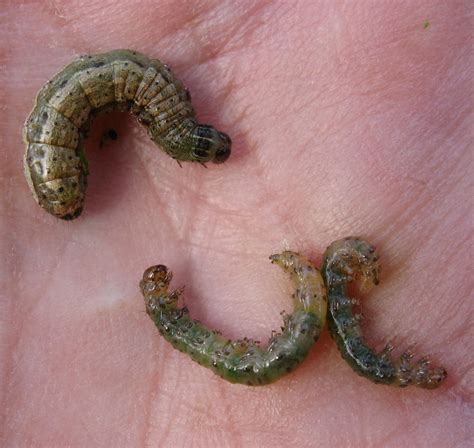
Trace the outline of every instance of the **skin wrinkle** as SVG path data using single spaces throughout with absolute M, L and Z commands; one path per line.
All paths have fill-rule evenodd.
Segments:
M 232 50 L 232 45 L 229 49 L 229 43 L 236 40 L 236 34 L 240 34 L 240 37 L 246 36 L 247 33 L 251 34 L 247 37 L 250 41 L 252 32 L 251 26 L 258 17 L 256 13 L 259 9 L 263 9 L 263 4 L 256 3 L 252 8 L 235 14 L 235 10 L 232 15 L 237 18 L 239 17 L 246 21 L 243 22 L 236 20 L 231 23 L 226 23 L 226 19 L 224 15 L 222 22 L 222 24 L 217 24 L 216 28 L 218 33 L 221 27 L 223 32 L 218 51 L 210 54 L 211 58 L 213 59 L 218 55 L 221 57 L 226 57 L 229 50 Z M 208 58 L 204 59 L 201 59 L 200 64 L 203 64 L 210 59 Z M 224 11 L 225 7 L 220 9 Z M 215 16 L 220 15 L 217 12 Z
M 400 59 L 394 60 L 388 60 L 389 66 L 383 65 L 380 64 L 380 59 L 387 60 L 387 55 L 392 50 L 382 45 L 380 54 L 376 51 L 369 59 L 371 62 L 361 74 L 361 75 L 372 70 L 379 74 L 378 79 L 383 82 L 380 88 L 387 88 L 387 82 L 389 82 L 388 86 L 394 83 L 405 90 L 406 88 L 406 78 L 410 79 L 409 77 L 413 78 L 417 80 L 416 72 L 422 68 L 426 70 L 426 57 L 419 62 L 414 60 L 407 54 L 407 60 L 405 60 L 403 65 L 400 65 Z M 368 87 L 372 89 L 374 80 L 373 77 L 365 76 L 361 78 L 362 83 L 365 78 Z M 348 57 L 357 65 L 359 65 L 363 59 L 359 58 L 357 54 L 352 54 Z M 446 67 L 446 64 L 442 65 L 442 61 L 435 61 L 435 67 Z M 399 47 L 403 50 L 406 38 L 399 42 Z M 381 67 L 385 68 L 386 72 L 380 72 Z M 400 79 L 400 75 L 403 74 L 405 79 Z M 412 65 L 414 61 L 416 65 Z
M 428 162 L 430 166 L 426 166 L 428 161 L 424 160 L 415 161 L 417 168 L 416 172 L 421 173 L 426 172 L 425 176 L 420 176 L 426 178 L 426 184 L 421 184 L 422 188 L 426 194 L 425 198 L 419 195 L 417 197 L 417 202 L 412 205 L 410 216 L 406 212 L 402 213 L 408 217 L 403 222 L 413 218 L 416 214 L 416 208 L 421 207 L 425 207 L 430 208 L 431 206 L 429 199 L 434 200 L 436 196 L 447 195 L 458 185 L 457 181 L 451 180 L 451 186 L 449 184 L 452 174 L 462 168 L 463 163 L 460 159 L 456 164 L 448 165 L 442 160 L 442 153 L 437 157 L 432 157 Z M 439 179 L 434 179 L 431 173 L 437 170 L 442 171 L 444 175 Z M 409 175 L 408 172 L 406 177 L 401 179 L 404 185 Z M 440 224 L 437 222 L 433 222 L 433 227 Z M 392 221 L 391 226 L 399 225 Z M 403 189 L 409 192 L 408 186 Z M 395 168 L 393 177 L 395 177 L 396 170 Z M 416 183 L 420 186 L 418 178 Z M 403 218 L 401 214 L 398 219 Z M 436 162 L 438 158 L 440 161 Z M 409 208 L 407 212 L 411 210 Z
M 270 8 L 274 19 L 276 19 L 274 6 L 279 7 L 270 1 L 259 2 L 255 2 L 251 8 L 240 14 L 243 22 L 235 21 L 229 26 L 231 26 L 227 33 L 227 38 L 221 44 L 222 56 L 228 56 L 236 51 L 240 51 L 244 48 L 248 48 L 248 45 L 253 43 L 257 33 L 260 31 L 263 24 L 263 19 L 259 18 Z
M 417 421 L 409 421 L 403 424 L 403 428 L 400 427 L 400 424 L 396 425 L 393 431 L 381 440 L 376 442 L 375 446 L 385 446 L 391 439 L 395 442 L 394 446 L 396 446 L 397 440 L 401 438 L 400 435 L 404 438 L 406 433 L 409 433 L 411 429 L 415 428 L 420 423 Z M 410 407 L 413 404 L 408 401 L 405 404 L 406 412 L 408 412 Z M 414 444 L 420 444 L 422 440 L 416 441 L 415 439 Z M 420 419 L 420 421 L 424 421 L 423 416 Z M 432 446 L 434 441 L 430 441 Z M 445 399 L 442 401 L 446 401 Z
M 189 24 L 194 26 L 180 28 L 185 31 L 181 33 L 186 35 L 185 40 L 190 40 L 201 43 L 200 47 L 201 51 L 198 58 L 194 60 L 194 65 L 202 66 L 206 65 L 210 62 L 225 58 L 234 50 L 231 48 L 226 48 L 231 41 L 238 41 L 242 49 L 242 41 L 235 38 L 236 30 L 247 40 L 251 41 L 249 34 L 251 29 L 247 28 L 248 33 L 244 33 L 245 27 L 238 19 L 247 19 L 247 23 L 249 24 L 258 17 L 257 12 L 265 7 L 262 2 L 256 3 L 254 7 L 237 14 L 230 14 L 236 19 L 228 23 L 223 23 L 222 26 L 214 20 L 213 35 L 213 41 L 219 41 L 219 48 L 213 48 L 212 45 L 203 45 L 201 37 L 205 31 L 202 31 L 209 28 L 210 21 L 212 22 L 214 18 L 219 18 L 220 11 L 215 13 L 210 7 L 210 10 L 214 12 L 214 17 L 204 14 L 197 14 Z M 228 7 L 234 3 L 230 3 L 222 7 L 221 11 L 226 11 L 227 17 L 229 14 Z M 222 35 L 219 37 L 219 29 L 222 28 Z M 239 8 L 240 9 L 242 5 L 235 4 Z
M 175 239 L 187 241 L 191 243 L 193 239 L 193 230 L 192 226 L 193 224 L 189 219 L 183 231 L 182 223 L 178 226 L 171 225 L 174 219 L 166 215 L 168 218 L 168 226 L 169 231 L 175 231 Z M 147 176 L 147 179 L 150 185 L 153 186 L 152 190 L 157 190 L 162 189 L 161 184 L 160 176 L 156 177 L 149 174 L 143 161 L 143 157 L 140 157 L 141 163 Z M 159 203 L 157 208 L 163 211 L 169 210 L 166 204 L 166 195 L 157 197 L 156 199 Z M 184 193 L 180 193 L 180 196 L 186 196 L 191 190 L 198 191 L 201 189 L 194 184 L 191 188 L 185 184 L 180 186 L 185 187 Z M 190 206 L 195 208 L 202 205 L 203 201 L 203 197 L 199 197 L 199 201 L 196 201 Z M 173 187 L 170 181 L 169 188 Z M 205 179 L 201 178 L 201 185 L 204 180 Z
M 146 419 L 145 423 L 143 426 L 142 446 L 148 447 L 149 446 L 154 446 L 157 441 L 159 446 L 162 446 L 162 443 L 166 440 L 169 435 L 172 425 L 167 425 L 164 430 L 160 434 L 160 439 L 156 440 L 153 429 L 154 427 L 153 423 L 155 420 L 155 414 L 153 410 L 156 406 L 157 396 L 164 394 L 159 392 L 159 377 L 157 376 L 156 382 L 150 385 L 150 392 L 148 397 L 145 415 Z M 170 411 L 169 416 L 172 424 L 173 420 L 177 418 L 177 414 Z M 166 356 L 164 356 L 161 365 L 165 363 Z M 171 403 L 176 403 L 176 402 L 170 399 Z
M 220 422 L 216 422 L 216 426 L 217 426 L 225 422 L 229 425 L 228 438 L 230 440 L 237 446 L 244 446 L 243 437 L 240 432 L 238 424 L 235 420 L 233 415 L 233 411 L 232 400 L 227 399 L 228 395 L 226 387 L 217 387 L 217 393 L 220 398 L 220 402 L 223 403 L 223 410 L 222 419 Z
M 461 405 L 466 408 L 472 413 L 473 409 L 472 405 L 472 401 L 474 397 L 472 390 L 472 382 L 472 378 L 470 378 L 470 373 L 474 367 L 474 361 L 465 366 L 465 368 L 462 372 L 458 374 L 458 380 L 457 384 L 452 387 L 449 392 L 452 398 L 457 401 L 460 401 Z
M 165 350 L 166 345 L 163 340 L 158 342 L 159 349 L 154 358 L 157 365 L 155 371 L 160 373 L 155 376 L 157 380 L 151 383 L 150 390 L 151 392 L 149 396 L 147 410 L 147 422 L 144 426 L 147 430 L 144 437 L 144 446 L 166 446 L 166 442 L 171 433 L 172 429 L 179 421 L 179 409 L 180 405 L 179 401 L 173 399 L 174 392 L 163 391 L 162 383 L 166 382 L 166 377 L 169 376 L 168 370 L 171 370 L 174 384 L 179 384 L 182 376 L 180 371 L 175 369 L 169 368 L 176 364 L 176 359 L 177 354 L 173 351 Z M 160 409 L 163 405 L 159 404 L 169 396 L 168 402 L 169 404 L 165 412 L 160 411 L 159 414 L 166 415 L 169 423 L 164 428 L 158 431 L 155 429 L 157 421 L 155 409 Z

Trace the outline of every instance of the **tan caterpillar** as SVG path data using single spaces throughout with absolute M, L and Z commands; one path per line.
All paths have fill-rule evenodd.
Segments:
M 226 161 L 231 151 L 231 140 L 227 135 L 210 126 L 197 123 L 188 91 L 164 63 L 130 50 L 115 50 L 104 54 L 84 56 L 68 65 L 43 86 L 37 96 L 35 105 L 24 126 L 23 137 L 27 146 L 24 161 L 25 174 L 36 201 L 50 213 L 62 219 L 69 220 L 76 218 L 82 211 L 85 194 L 88 170 L 82 142 L 86 136 L 92 119 L 101 112 L 111 110 L 130 111 L 147 130 L 152 140 L 173 158 L 179 161 L 209 162 L 220 163 Z

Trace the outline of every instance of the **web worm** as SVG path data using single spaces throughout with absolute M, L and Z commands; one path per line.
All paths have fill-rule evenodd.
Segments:
M 152 319 L 164 338 L 179 350 L 188 354 L 193 360 L 210 369 L 229 382 L 250 385 L 264 385 L 275 381 L 292 370 L 303 361 L 319 337 L 325 322 L 327 305 L 325 287 L 320 273 L 307 259 L 293 252 L 287 251 L 280 254 L 270 256 L 271 261 L 289 273 L 296 290 L 293 295 L 294 303 L 294 310 L 292 314 L 284 315 L 284 325 L 281 333 L 273 333 L 266 347 L 261 346 L 258 342 L 247 339 L 233 341 L 208 328 L 196 320 L 192 320 L 186 307 L 180 308 L 177 303 L 183 289 L 168 291 L 173 274 L 163 265 L 152 266 L 145 271 L 140 286 L 145 302 L 148 315 Z
M 231 150 L 231 139 L 211 126 L 197 123 L 188 91 L 165 64 L 156 59 L 151 59 L 135 51 L 127 50 L 116 50 L 103 54 L 84 56 L 68 65 L 43 86 L 37 95 L 34 107 L 24 125 L 23 136 L 26 146 L 24 161 L 25 175 L 36 202 L 54 216 L 67 220 L 77 218 L 82 211 L 85 194 L 88 169 L 83 147 L 83 141 L 94 117 L 103 111 L 116 110 L 131 112 L 147 130 L 152 140 L 174 159 L 182 161 L 222 163 L 229 157 Z
M 430 367 L 431 362 L 428 357 L 423 357 L 415 362 L 411 361 L 415 355 L 408 350 L 403 353 L 399 359 L 394 359 L 389 355 L 393 348 L 390 344 L 381 353 L 377 353 L 368 345 L 363 336 L 358 317 L 353 312 L 353 305 L 358 302 L 348 296 L 348 285 L 358 277 L 361 282 L 361 288 L 366 290 L 379 282 L 379 267 L 378 257 L 374 247 L 359 238 L 349 237 L 334 242 L 328 247 L 324 255 L 321 271 L 326 285 L 329 305 L 328 324 L 331 335 L 335 341 L 342 356 L 357 373 L 377 383 L 391 384 L 402 387 L 413 385 L 429 389 L 433 389 L 439 386 L 447 377 L 447 371 L 442 367 Z

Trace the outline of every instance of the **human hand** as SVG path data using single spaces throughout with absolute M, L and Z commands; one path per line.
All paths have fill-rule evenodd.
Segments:
M 472 204 L 469 162 L 471 86 L 468 7 L 461 2 L 369 3 L 358 4 L 259 2 L 163 2 L 144 2 L 84 2 L 6 5 L 2 32 L 5 117 L 2 125 L 4 255 L 2 374 L 3 446 L 460 446 L 469 438 L 467 406 L 472 400 L 469 280 Z M 298 250 L 319 263 L 325 247 L 335 239 L 359 234 L 379 247 L 383 271 L 381 285 L 362 301 L 368 338 L 377 347 L 392 339 L 400 350 L 417 341 L 417 353 L 430 354 L 448 369 L 447 383 L 435 391 L 378 386 L 354 374 L 341 358 L 326 331 L 300 368 L 271 386 L 252 388 L 226 383 L 165 343 L 148 317 L 137 285 L 145 268 L 161 262 L 174 271 L 176 288 L 186 284 L 185 299 L 192 315 L 234 339 L 245 336 L 264 341 L 281 325 L 280 310 L 291 308 L 289 279 L 268 261 L 269 254 L 286 249 Z M 132 48 L 168 63 L 191 92 L 199 120 L 213 124 L 233 138 L 233 154 L 223 166 L 178 165 L 150 142 L 145 131 L 126 115 L 114 114 L 98 119 L 86 144 L 91 173 L 83 215 L 72 223 L 56 220 L 34 204 L 21 170 L 21 128 L 40 86 L 79 54 L 104 52 L 116 48 Z M 99 148 L 102 132 L 112 126 L 120 138 Z

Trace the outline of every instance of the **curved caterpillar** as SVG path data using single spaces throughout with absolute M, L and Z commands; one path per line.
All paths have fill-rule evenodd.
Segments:
M 50 213 L 65 220 L 70 220 L 79 216 L 83 207 L 88 170 L 82 142 L 86 135 L 92 120 L 99 113 L 111 110 L 130 111 L 147 130 L 152 140 L 173 158 L 179 161 L 209 162 L 220 163 L 226 161 L 231 151 L 231 140 L 227 135 L 208 125 L 198 124 L 190 101 L 189 92 L 164 63 L 130 50 L 116 50 L 104 54 L 84 56 L 68 65 L 43 86 L 36 98 L 35 105 L 24 126 L 23 137 L 27 146 L 24 162 L 25 175 L 35 200 Z
M 247 339 L 232 341 L 209 329 L 199 322 L 190 318 L 186 307 L 180 308 L 176 304 L 183 290 L 167 291 L 173 274 L 163 265 L 152 266 L 145 271 L 140 287 L 145 300 L 147 313 L 154 322 L 165 339 L 180 351 L 188 353 L 193 360 L 210 369 L 223 378 L 231 382 L 249 385 L 264 385 L 275 381 L 292 370 L 303 361 L 322 331 L 326 316 L 326 293 L 322 277 L 316 268 L 305 258 L 293 252 L 286 251 L 278 255 L 271 255 L 270 260 L 288 272 L 296 288 L 293 296 L 295 307 L 292 314 L 284 316 L 284 325 L 281 333 L 273 333 L 266 347 L 260 346 L 258 342 Z
M 378 257 L 373 246 L 358 238 L 349 237 L 334 242 L 328 247 L 324 255 L 321 271 L 326 285 L 329 305 L 328 324 L 331 335 L 337 345 L 342 356 L 357 373 L 377 383 L 391 384 L 402 387 L 414 385 L 424 388 L 431 389 L 438 387 L 447 377 L 447 371 L 442 367 L 429 368 L 430 361 L 427 357 L 423 357 L 416 362 L 412 362 L 413 354 L 408 350 L 403 353 L 399 359 L 391 359 L 390 354 L 393 348 L 390 344 L 379 354 L 369 347 L 363 336 L 358 317 L 353 314 L 352 307 L 358 302 L 348 297 L 347 290 L 349 284 L 354 280 L 359 277 L 361 281 L 361 288 L 366 290 L 379 283 L 379 268 Z
M 218 375 L 231 382 L 252 385 L 261 385 L 271 383 L 292 370 L 303 360 L 322 331 L 326 315 L 326 290 L 329 303 L 329 330 L 343 357 L 356 372 L 376 383 L 389 384 L 402 387 L 413 385 L 428 389 L 435 389 L 447 378 L 447 371 L 442 367 L 429 368 L 430 361 L 426 356 L 412 364 L 413 354 L 407 350 L 396 360 L 392 360 L 389 355 L 393 348 L 389 344 L 380 355 L 369 347 L 364 338 L 359 323 L 360 318 L 353 314 L 352 308 L 358 301 L 347 296 L 348 285 L 357 278 L 361 280 L 361 288 L 366 290 L 378 284 L 380 268 L 375 248 L 359 238 L 349 237 L 334 242 L 326 249 L 321 270 L 324 278 L 324 285 L 318 271 L 309 261 L 293 252 L 287 251 L 279 255 L 274 255 L 269 258 L 289 273 L 296 287 L 295 298 L 295 313 L 284 317 L 283 334 L 273 334 L 266 349 L 257 343 L 247 339 L 232 341 L 222 337 L 219 333 L 208 329 L 197 321 L 190 319 L 187 308 L 177 308 L 177 301 L 183 289 L 167 292 L 173 275 L 164 265 L 153 266 L 146 270 L 140 285 L 145 300 L 147 312 L 165 338 L 176 348 L 189 354 L 193 360 L 211 369 Z

